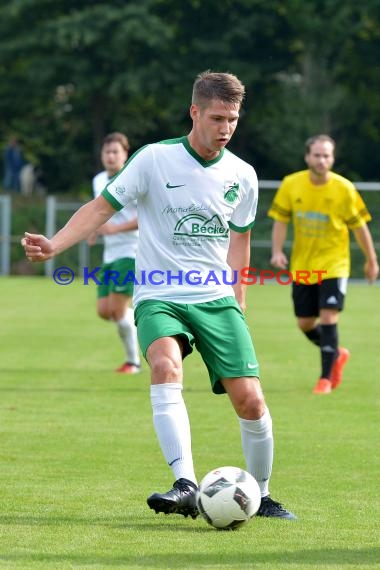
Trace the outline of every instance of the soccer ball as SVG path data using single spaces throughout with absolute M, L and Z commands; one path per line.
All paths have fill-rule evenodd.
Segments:
M 231 466 L 224 466 L 211 471 L 202 479 L 197 496 L 197 503 L 199 511 L 206 521 L 211 525 L 219 529 L 234 529 L 248 522 L 256 513 L 260 507 L 261 499 L 260 487 L 254 477 L 244 470 L 240 468 Z

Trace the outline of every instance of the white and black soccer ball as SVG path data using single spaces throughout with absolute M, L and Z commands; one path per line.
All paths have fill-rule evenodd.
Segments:
M 255 478 L 246 471 L 240 468 L 231 466 L 224 466 L 211 471 L 202 479 L 197 496 L 197 503 L 199 511 L 205 520 L 211 525 L 219 529 L 235 529 L 249 521 L 256 513 L 260 507 L 261 499 L 261 495 L 259 486 Z

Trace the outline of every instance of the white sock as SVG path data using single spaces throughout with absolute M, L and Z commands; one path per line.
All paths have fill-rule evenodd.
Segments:
M 128 308 L 123 318 L 116 322 L 117 326 L 118 332 L 124 346 L 126 355 L 126 361 L 133 364 L 140 366 L 140 360 L 136 325 L 135 327 L 134 320 L 134 312 L 132 308 Z
M 182 395 L 182 385 L 178 383 L 166 383 L 166 384 L 151 385 L 151 401 L 153 412 L 153 420 L 156 434 L 165 458 L 174 475 L 176 480 L 180 478 L 185 478 L 197 484 L 193 463 L 191 445 L 191 436 L 190 427 L 187 410 Z
M 243 451 L 247 465 L 247 469 L 255 478 L 259 485 L 262 497 L 269 495 L 269 480 L 272 472 L 273 456 L 273 442 L 272 421 L 268 408 L 263 415 L 259 420 L 248 420 L 239 418 L 241 433 Z

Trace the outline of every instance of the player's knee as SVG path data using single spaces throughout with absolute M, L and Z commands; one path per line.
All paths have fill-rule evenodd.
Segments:
M 112 316 L 110 312 L 108 310 L 102 309 L 98 309 L 97 312 L 98 316 L 103 319 L 106 320 L 112 320 Z
M 260 418 L 264 415 L 266 407 L 264 398 L 262 396 L 258 396 L 252 399 L 247 402 L 246 411 L 246 415 L 248 419 L 256 420 Z
M 315 327 L 316 323 L 316 319 L 312 318 L 299 318 L 297 322 L 297 324 L 300 330 L 305 333 L 311 330 Z
M 171 381 L 176 382 L 180 381 L 182 378 L 182 363 L 176 359 L 166 355 L 158 355 L 149 362 L 150 365 L 153 383 L 160 381 L 169 382 Z
M 238 404 L 237 409 L 237 413 L 240 418 L 251 420 L 256 420 L 262 417 L 265 412 L 266 406 L 264 397 L 262 392 L 252 391 L 247 394 Z

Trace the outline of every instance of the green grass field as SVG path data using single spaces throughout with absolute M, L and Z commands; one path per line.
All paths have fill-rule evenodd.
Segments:
M 256 518 L 236 532 L 215 531 L 202 519 L 157 515 L 146 506 L 146 497 L 153 491 L 167 491 L 174 479 L 164 462 L 152 426 L 149 396 L 149 374 L 146 364 L 142 374 L 127 378 L 111 371 L 122 362 L 122 352 L 113 325 L 100 321 L 95 314 L 95 287 L 86 287 L 77 282 L 61 288 L 49 278 L 1 278 L 2 302 L 0 336 L 0 401 L 1 421 L 0 444 L 0 569 L 92 569 L 123 568 L 148 569 L 242 569 L 255 568 L 330 569 L 380 567 L 379 536 L 379 377 L 380 364 L 379 329 L 380 286 L 351 284 L 341 322 L 341 343 L 353 351 L 341 388 L 327 397 L 310 394 L 319 372 L 319 351 L 296 330 L 290 303 L 290 289 L 285 286 L 256 286 L 250 287 L 248 317 L 261 366 L 263 385 L 274 422 L 275 440 L 275 461 L 270 493 L 298 515 L 297 523 Z M 237 422 L 226 397 L 212 395 L 202 361 L 196 353 L 185 361 L 185 396 L 192 424 L 194 458 L 199 479 L 212 468 L 225 464 L 244 466 Z

